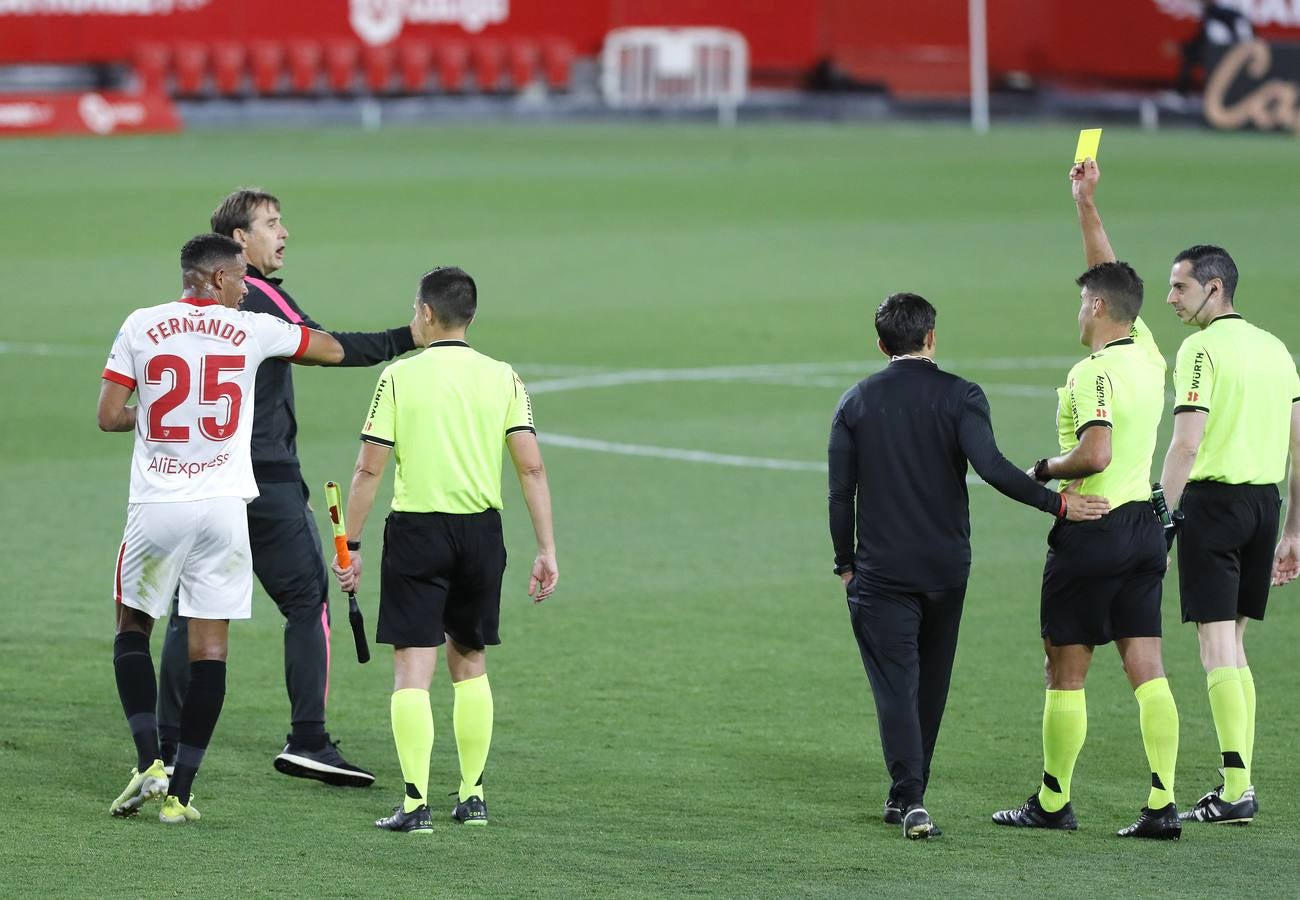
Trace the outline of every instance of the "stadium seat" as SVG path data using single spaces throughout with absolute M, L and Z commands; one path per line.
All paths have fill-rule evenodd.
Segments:
M 504 49 L 498 42 L 486 40 L 478 40 L 471 45 L 471 58 L 477 91 L 484 93 L 491 93 L 500 90 L 504 66 Z
M 211 52 L 212 68 L 217 94 L 228 97 L 238 95 L 244 92 L 246 50 L 242 44 L 231 42 L 220 42 L 213 45 Z
M 164 92 L 167 88 L 168 66 L 171 57 L 170 50 L 167 45 L 158 43 L 143 43 L 133 46 L 132 63 L 138 82 L 140 92 Z
M 331 41 L 326 46 L 325 53 L 327 77 L 330 88 L 334 93 L 345 94 L 353 93 L 355 89 L 358 64 L 360 54 L 357 45 L 350 41 Z
M 567 91 L 570 85 L 572 63 L 575 55 L 573 48 L 569 43 L 559 40 L 546 41 L 542 46 L 542 58 L 547 86 L 553 91 Z
M 432 49 L 427 43 L 411 41 L 400 44 L 398 48 L 399 69 L 402 89 L 409 93 L 422 93 L 426 92 L 432 57 Z
M 378 46 L 367 46 L 362 53 L 366 87 L 371 93 L 382 94 L 391 92 L 395 66 L 396 51 L 392 44 Z
M 282 68 L 286 50 L 282 44 L 272 41 L 259 41 L 252 44 L 250 51 L 250 65 L 254 92 L 259 95 L 271 95 L 279 92 L 282 74 Z
M 440 89 L 445 92 L 458 92 L 464 89 L 464 79 L 468 61 L 468 50 L 464 44 L 457 42 L 443 42 L 438 45 L 437 52 L 437 69 Z
M 541 56 L 539 47 L 535 43 L 527 41 L 516 41 L 509 46 L 509 70 L 512 87 L 517 91 L 522 90 L 527 87 L 538 78 L 539 61 Z
M 189 97 L 198 96 L 204 92 L 207 73 L 208 51 L 206 45 L 190 42 L 178 42 L 173 47 L 174 68 L 176 80 L 176 94 Z
M 316 91 L 319 83 L 323 54 L 323 49 L 319 43 L 312 41 L 293 41 L 288 46 L 288 54 L 291 91 L 297 94 L 310 94 Z

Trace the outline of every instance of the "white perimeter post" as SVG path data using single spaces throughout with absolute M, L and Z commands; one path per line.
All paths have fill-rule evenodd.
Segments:
M 986 0 L 968 0 L 970 87 L 971 123 L 974 131 L 979 134 L 987 133 L 989 129 L 989 105 L 986 6 Z

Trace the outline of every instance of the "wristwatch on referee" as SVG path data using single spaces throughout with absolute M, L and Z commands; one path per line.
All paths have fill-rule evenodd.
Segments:
M 854 566 L 851 562 L 846 564 L 834 565 L 833 571 L 835 575 L 841 575 L 853 571 Z
M 359 552 L 361 549 L 361 542 L 358 540 L 348 540 L 346 543 L 347 549 L 351 552 Z
M 1032 477 L 1037 481 L 1044 483 L 1050 479 L 1050 475 L 1047 474 L 1048 458 L 1042 458 L 1036 461 L 1032 469 Z

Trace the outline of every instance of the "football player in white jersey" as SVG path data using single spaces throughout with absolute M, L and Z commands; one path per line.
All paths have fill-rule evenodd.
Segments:
M 115 570 L 116 628 L 114 663 L 118 691 L 137 749 L 137 763 L 128 786 L 109 808 L 112 816 L 134 816 L 146 800 L 165 796 L 159 820 L 174 825 L 200 818 L 190 801 L 191 787 L 224 703 L 229 619 L 251 617 L 252 571 L 245 506 L 257 493 L 249 453 L 257 366 L 267 357 L 285 357 L 302 364 L 338 364 L 344 350 L 333 336 L 263 314 L 240 311 L 246 263 L 240 244 L 220 234 L 193 237 L 180 251 L 184 291 L 180 299 L 131 312 L 118 334 L 104 370 L 97 412 L 101 431 L 135 431 L 127 523 Z M 182 713 L 180 749 L 170 784 L 163 769 L 156 726 L 156 678 L 148 644 L 155 619 L 164 616 L 179 584 L 179 614 L 189 617 L 190 682 Z M 138 404 L 126 405 L 134 391 Z

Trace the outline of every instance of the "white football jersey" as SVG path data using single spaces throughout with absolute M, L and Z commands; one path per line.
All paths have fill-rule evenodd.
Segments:
M 255 498 L 258 494 L 252 468 L 250 446 L 257 367 L 268 357 L 297 357 L 307 349 L 309 330 L 270 315 L 227 308 L 213 300 L 186 298 L 135 311 L 127 318 L 115 340 L 102 377 L 137 391 L 138 405 L 129 499 L 133 503 L 189 501 L 221 497 Z

